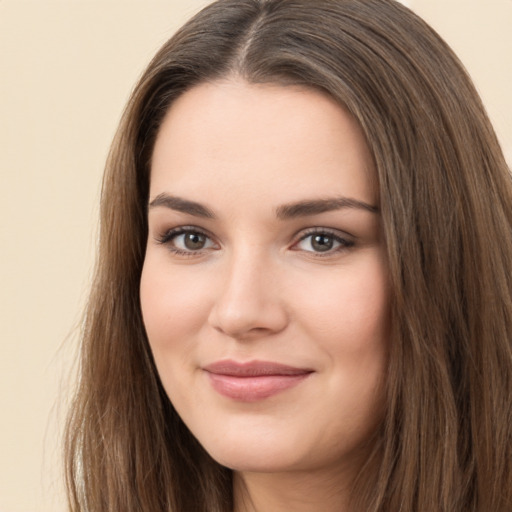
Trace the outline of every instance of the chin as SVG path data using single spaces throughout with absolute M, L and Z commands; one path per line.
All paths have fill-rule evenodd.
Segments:
M 228 468 L 238 472 L 247 472 L 276 473 L 299 469 L 300 465 L 295 456 L 285 453 L 281 451 L 262 449 L 258 446 L 252 447 L 245 447 L 245 449 L 215 450 L 210 451 L 210 455 L 220 464 Z
M 210 429 L 205 429 L 207 422 L 202 422 L 200 428 L 193 433 L 202 446 L 216 462 L 232 470 L 239 472 L 266 473 L 305 472 L 314 472 L 336 468 L 341 470 L 354 464 L 358 465 L 372 450 L 375 434 L 378 429 L 377 424 L 370 428 L 357 431 L 345 430 L 342 434 L 338 432 L 336 436 L 326 428 L 315 428 L 309 431 L 308 422 L 300 422 L 300 425 L 276 425 L 271 422 L 266 425 L 243 422 L 231 424 L 227 421 L 222 423 L 223 428 L 216 428 L 210 423 Z
M 288 437 L 288 442 L 280 436 L 274 434 L 250 433 L 246 428 L 246 435 L 234 435 L 226 433 L 220 438 L 213 438 L 209 436 L 198 436 L 198 441 L 214 460 L 220 464 L 235 471 L 264 472 L 277 472 L 295 469 L 300 465 L 301 455 L 297 449 L 297 445 Z

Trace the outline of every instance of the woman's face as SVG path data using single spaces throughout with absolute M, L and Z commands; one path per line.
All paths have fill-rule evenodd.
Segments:
M 372 160 L 358 124 L 333 100 L 317 91 L 274 85 L 254 85 L 228 80 L 199 85 L 184 94 L 171 106 L 158 135 L 153 154 L 148 212 L 149 234 L 141 284 L 141 304 L 147 334 L 163 386 L 183 421 L 215 460 L 235 470 L 266 472 L 349 468 L 361 455 L 363 448 L 382 418 L 389 335 L 389 288 L 376 191 L 372 184 Z

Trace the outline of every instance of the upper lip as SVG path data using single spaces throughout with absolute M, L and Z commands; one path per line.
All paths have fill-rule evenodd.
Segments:
M 222 360 L 210 364 L 203 367 L 203 370 L 214 374 L 238 377 L 276 376 L 291 376 L 308 374 L 314 370 L 306 368 L 300 368 L 274 362 L 256 360 L 247 362 L 239 362 L 231 360 Z

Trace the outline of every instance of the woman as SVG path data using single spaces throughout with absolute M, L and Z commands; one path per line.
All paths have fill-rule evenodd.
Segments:
M 71 510 L 224 511 L 274 510 L 407 511 L 504 511 L 512 509 L 512 348 L 512 184 L 510 174 L 481 102 L 463 68 L 446 44 L 410 11 L 392 0 L 218 0 L 187 23 L 155 56 L 132 95 L 111 150 L 104 181 L 98 266 L 84 325 L 80 383 L 68 424 L 67 461 Z

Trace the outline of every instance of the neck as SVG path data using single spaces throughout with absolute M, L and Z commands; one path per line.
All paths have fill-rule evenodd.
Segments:
M 358 512 L 367 505 L 365 494 L 375 488 L 382 455 L 382 445 L 377 439 L 373 439 L 363 448 L 348 456 L 345 460 L 320 468 L 304 470 L 299 469 L 280 472 L 233 471 L 233 482 L 234 512 L 300 512 L 309 512 L 319 510 L 323 512 Z
M 296 512 L 309 512 L 313 510 L 322 510 L 322 512 L 350 512 L 349 505 L 349 498 L 351 486 L 345 479 L 321 472 L 315 474 L 298 472 L 286 473 L 234 473 L 234 512 L 288 512 L 292 510 Z

